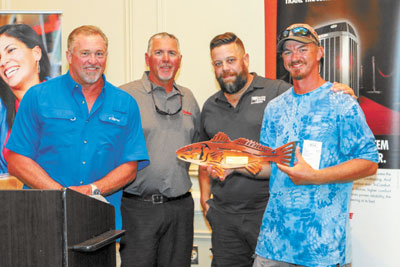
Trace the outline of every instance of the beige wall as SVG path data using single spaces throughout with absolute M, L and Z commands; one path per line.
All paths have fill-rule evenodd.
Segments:
M 145 69 L 144 56 L 147 46 L 148 37 L 157 32 L 167 31 L 176 35 L 180 40 L 183 57 L 181 69 L 177 78 L 178 83 L 192 89 L 201 107 L 209 95 L 218 90 L 210 62 L 208 44 L 215 35 L 228 31 L 234 31 L 243 41 L 247 51 L 250 55 L 250 71 L 256 71 L 259 75 L 264 75 L 264 0 L 253 0 L 249 1 L 237 0 L 93 0 L 0 0 L 0 6 L 1 10 L 35 10 L 62 11 L 62 42 L 63 52 L 66 48 L 66 39 L 70 31 L 81 24 L 91 24 L 99 26 L 105 32 L 109 39 L 109 55 L 106 73 L 108 81 L 116 85 L 120 85 L 131 80 L 140 78 Z M 63 73 L 67 68 L 64 54 L 63 56 Z

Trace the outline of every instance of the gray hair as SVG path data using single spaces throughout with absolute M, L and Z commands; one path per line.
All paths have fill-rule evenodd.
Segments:
M 69 51 L 72 51 L 73 46 L 75 42 L 77 36 L 81 34 L 85 36 L 95 35 L 99 35 L 104 40 L 106 47 L 107 50 L 108 48 L 108 39 L 101 29 L 96 26 L 92 25 L 84 25 L 77 28 L 76 28 L 69 34 L 67 47 Z
M 147 53 L 150 54 L 152 49 L 153 43 L 154 40 L 157 39 L 166 38 L 170 38 L 175 40 L 177 44 L 178 51 L 180 54 L 180 48 L 179 41 L 175 35 L 165 32 L 162 32 L 155 34 L 149 38 L 148 44 Z

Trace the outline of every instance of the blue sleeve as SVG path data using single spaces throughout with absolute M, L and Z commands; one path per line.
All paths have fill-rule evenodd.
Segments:
M 6 118 L 7 118 L 7 112 L 6 108 L 3 104 L 2 100 L 0 98 L 0 173 L 7 173 L 8 171 L 7 164 L 4 158 L 3 153 L 3 149 L 6 137 L 7 137 L 8 131 L 8 126 Z
M 120 164 L 122 164 L 131 161 L 138 161 L 138 171 L 149 165 L 149 159 L 142 127 L 140 113 L 139 108 L 136 101 L 132 97 L 132 101 L 130 101 L 129 116 L 128 127 L 127 128 L 125 144 L 123 148 L 121 160 Z
M 367 123 L 363 111 L 356 101 L 349 96 L 343 95 L 343 101 L 340 101 L 342 109 L 342 112 L 338 116 L 340 140 L 340 150 L 344 155 L 348 155 L 349 159 L 365 159 L 378 163 L 378 154 L 374 136 Z
M 265 146 L 272 148 L 274 148 L 275 144 L 275 132 L 272 122 L 271 124 L 272 119 L 271 114 L 272 113 L 271 109 L 272 109 L 270 104 L 268 104 L 264 112 L 262 124 L 260 134 L 260 143 Z
M 12 129 L 9 139 L 6 145 L 7 148 L 12 151 L 27 157 L 34 159 L 39 145 L 39 135 L 40 125 L 38 121 L 38 105 L 37 98 L 35 92 L 37 91 L 30 89 L 24 96 L 20 103 L 19 107 Z

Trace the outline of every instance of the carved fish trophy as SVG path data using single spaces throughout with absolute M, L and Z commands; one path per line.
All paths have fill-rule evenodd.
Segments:
M 290 163 L 295 150 L 296 142 L 291 142 L 280 147 L 274 150 L 249 139 L 241 138 L 231 141 L 225 133 L 219 132 L 209 141 L 194 143 L 183 147 L 177 150 L 176 153 L 178 158 L 184 161 L 204 166 L 211 165 L 218 175 L 222 175 L 224 173 L 224 169 L 244 168 L 254 175 L 257 175 L 261 170 L 263 165 L 270 161 L 286 165 L 288 166 Z

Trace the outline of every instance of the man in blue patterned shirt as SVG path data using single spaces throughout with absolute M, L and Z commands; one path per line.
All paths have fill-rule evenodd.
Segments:
M 275 266 L 342 266 L 350 263 L 349 250 L 349 206 L 353 180 L 372 175 L 376 172 L 378 157 L 373 135 L 357 102 L 351 96 L 341 93 L 333 93 L 330 89 L 332 84 L 323 80 L 319 73 L 319 64 L 324 54 L 316 32 L 307 24 L 293 24 L 281 34 L 277 49 L 281 52 L 285 69 L 288 70 L 293 79 L 293 87 L 269 103 L 265 110 L 260 140 L 263 145 L 276 148 L 291 141 L 298 141 L 296 152 L 297 163 L 293 167 L 271 164 L 270 191 L 270 199 L 264 215 L 256 250 L 257 255 L 253 267 Z

